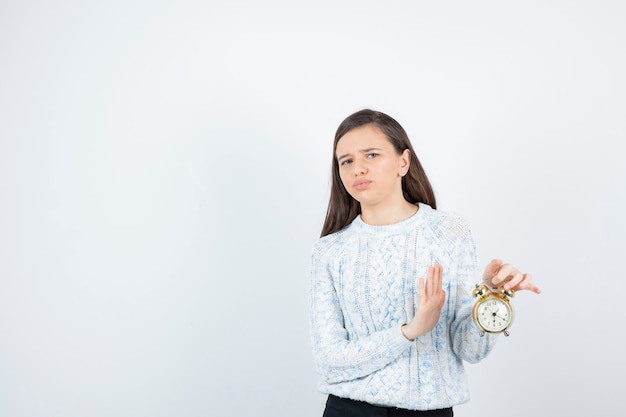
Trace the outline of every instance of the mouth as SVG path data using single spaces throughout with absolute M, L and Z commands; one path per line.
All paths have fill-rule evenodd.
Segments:
M 360 191 L 365 189 L 368 188 L 372 181 L 363 179 L 359 180 L 358 180 L 353 183 L 353 188 Z

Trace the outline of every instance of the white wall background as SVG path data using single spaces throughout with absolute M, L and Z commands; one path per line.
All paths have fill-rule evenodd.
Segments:
M 544 294 L 521 293 L 515 299 L 518 315 L 511 333 L 484 363 L 468 366 L 473 400 L 456 408 L 457 416 L 584 416 L 618 412 L 623 388 L 624 315 L 625 153 L 622 146 L 626 135 L 626 4 L 622 1 L 388 1 L 246 2 L 135 0 L 100 2 L 39 0 L 0 2 L 0 415 L 5 417 L 90 416 L 321 416 L 324 398 L 317 390 L 308 337 L 307 298 L 309 252 L 320 231 L 327 203 L 332 139 L 338 123 L 352 112 L 367 106 L 389 113 L 405 126 L 436 189 L 440 209 L 461 213 L 472 223 L 483 262 L 499 256 L 532 273 Z

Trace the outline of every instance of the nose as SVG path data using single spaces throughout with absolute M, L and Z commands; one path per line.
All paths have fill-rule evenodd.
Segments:
M 367 172 L 367 168 L 365 166 L 362 162 L 354 162 L 353 168 L 354 172 L 354 175 L 357 176 L 365 174 Z

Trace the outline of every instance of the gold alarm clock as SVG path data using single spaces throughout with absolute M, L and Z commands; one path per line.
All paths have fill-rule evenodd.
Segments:
M 509 330 L 513 322 L 514 316 L 514 311 L 513 306 L 510 300 L 514 295 L 514 290 L 501 290 L 497 293 L 492 293 L 486 285 L 477 285 L 473 292 L 474 297 L 478 297 L 474 306 L 472 314 L 475 322 L 481 330 L 479 335 L 484 336 L 485 333 L 504 333 L 506 337 L 510 335 Z

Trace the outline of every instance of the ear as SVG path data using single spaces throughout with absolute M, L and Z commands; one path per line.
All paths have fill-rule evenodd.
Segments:
M 407 174 L 410 167 L 411 157 L 410 151 L 409 149 L 405 149 L 402 154 L 400 159 L 399 176 L 403 177 Z

